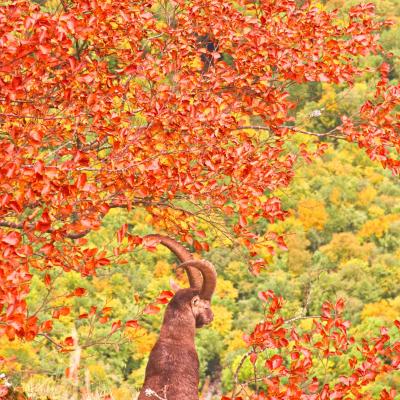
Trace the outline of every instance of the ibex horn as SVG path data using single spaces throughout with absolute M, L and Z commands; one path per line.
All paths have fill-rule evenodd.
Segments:
M 211 263 L 205 260 L 191 260 L 183 263 L 179 265 L 179 269 L 182 267 L 188 270 L 190 268 L 194 268 L 201 272 L 203 279 L 203 284 L 200 291 L 200 298 L 210 301 L 215 290 L 217 276 L 215 268 Z
M 192 254 L 182 245 L 173 239 L 169 237 L 157 234 L 145 235 L 144 239 L 152 239 L 156 240 L 163 245 L 169 249 L 174 253 L 181 263 L 184 263 L 192 260 L 193 258 Z M 195 267 L 188 266 L 185 270 L 186 270 L 191 288 L 201 290 L 203 283 L 203 276 L 200 270 Z

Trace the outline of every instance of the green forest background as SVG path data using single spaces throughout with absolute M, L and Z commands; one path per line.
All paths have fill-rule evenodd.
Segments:
M 285 299 L 284 318 L 290 318 L 306 311 L 307 315 L 319 314 L 322 302 L 344 298 L 346 302 L 346 316 L 352 323 L 350 332 L 358 340 L 378 333 L 381 326 L 391 327 L 394 320 L 400 316 L 400 189 L 399 180 L 373 162 L 355 145 L 330 138 L 331 146 L 324 156 L 308 164 L 304 161 L 298 165 L 295 178 L 287 190 L 275 193 L 283 202 L 290 215 L 285 221 L 270 225 L 267 229 L 283 234 L 288 246 L 288 251 L 278 251 L 272 258 L 266 249 L 260 248 L 260 254 L 268 260 L 270 267 L 255 278 L 249 273 L 244 249 L 230 246 L 230 242 L 209 226 L 203 225 L 211 251 L 201 255 L 215 264 L 218 274 L 218 285 L 213 301 L 214 321 L 211 326 L 198 331 L 197 344 L 201 367 L 202 393 L 209 396 L 230 390 L 233 384 L 233 375 L 246 349 L 242 336 L 253 328 L 263 317 L 262 305 L 257 296 L 258 291 L 272 290 Z M 109 393 L 118 400 L 135 398 L 135 392 L 141 387 L 148 355 L 156 339 L 165 306 L 160 304 L 161 312 L 143 315 L 143 308 L 163 291 L 170 290 L 169 280 L 173 275 L 174 258 L 168 250 L 158 247 L 156 252 L 138 250 L 130 254 L 125 264 L 103 268 L 97 277 L 84 278 L 73 272 L 51 275 L 58 294 L 68 293 L 79 286 L 85 288 L 89 294 L 80 298 L 71 298 L 72 313 L 57 320 L 54 326 L 54 341 L 63 340 L 66 335 L 77 335 L 82 346 L 81 365 L 81 384 L 88 386 L 93 393 Z M 34 398 L 58 400 L 70 398 L 71 383 L 64 378 L 71 359 L 71 353 L 62 353 L 47 338 L 41 337 L 32 342 L 9 341 L 5 338 L 0 338 L 0 356 L 14 360 L 1 371 L 13 385 L 21 385 Z M 373 73 L 361 77 L 351 88 L 323 83 L 293 86 L 290 91 L 298 106 L 294 113 L 297 126 L 312 132 L 326 132 L 340 124 L 340 114 L 354 115 L 365 99 L 372 95 L 377 76 Z M 101 229 L 89 235 L 89 245 L 112 247 L 116 242 L 116 231 L 127 222 L 131 233 L 142 235 L 153 233 L 147 224 L 148 220 L 145 209 L 136 209 L 129 213 L 123 210 L 112 210 L 107 216 Z M 375 2 L 379 15 L 393 19 L 396 23 L 382 34 L 381 41 L 386 50 L 395 56 L 384 60 L 391 65 L 390 79 L 397 84 L 400 76 L 400 0 L 380 0 Z M 138 320 L 141 328 L 132 327 L 107 339 L 110 326 L 99 322 L 89 324 L 90 319 L 74 319 L 78 315 L 86 312 L 95 305 L 98 313 L 105 307 L 111 307 L 102 313 L 111 320 Z M 329 381 L 349 370 L 348 363 L 343 360 L 317 366 L 318 374 Z M 42 274 L 35 276 L 29 300 L 32 309 L 39 308 L 47 292 Z M 388 379 L 378 380 L 373 389 L 377 393 L 384 387 L 400 388 L 400 372 Z M 333 0 L 319 3 L 319 7 L 346 9 L 359 1 Z M 374 55 L 359 62 L 376 68 L 384 61 L 382 56 Z M 245 363 L 239 375 L 240 380 L 249 380 L 253 373 L 251 364 Z M 315 137 L 302 135 L 288 142 L 288 147 L 306 141 L 315 142 Z M 305 329 L 311 321 L 305 319 L 299 325 Z M 268 221 L 258 222 L 263 231 Z M 181 285 L 185 285 L 184 276 L 178 277 Z M 395 337 L 395 328 L 390 333 Z

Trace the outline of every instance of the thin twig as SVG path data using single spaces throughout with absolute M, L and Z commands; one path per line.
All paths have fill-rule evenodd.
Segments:
M 263 376 L 261 377 L 257 377 L 257 382 L 261 382 L 265 380 L 266 379 L 270 379 L 277 376 L 278 375 L 274 375 L 270 374 L 270 375 Z M 250 380 L 242 382 L 239 384 L 243 386 L 246 385 L 246 386 L 251 384 L 255 382 L 255 380 L 254 379 L 250 379 Z
M 324 133 L 321 133 L 311 132 L 293 127 L 285 126 L 283 127 L 286 128 L 294 132 L 319 137 L 329 137 L 341 140 L 347 140 L 345 136 L 341 135 L 335 135 L 334 132 L 338 131 L 338 127 L 336 127 L 329 131 Z
M 258 396 L 258 385 L 257 381 L 258 381 L 257 375 L 256 360 L 253 364 L 254 380 L 253 380 L 254 382 L 255 388 L 255 392 Z
M 44 333 L 38 333 L 38 336 L 43 336 L 45 338 L 57 347 L 57 348 L 62 349 L 63 349 L 63 346 L 53 340 L 48 334 Z
M 319 319 L 322 317 L 319 315 L 313 315 L 311 316 L 298 316 L 288 319 L 284 321 L 284 324 L 288 324 L 299 320 L 310 319 Z
M 238 384 L 238 376 L 241 369 L 245 361 L 250 355 L 253 352 L 251 351 L 243 355 L 243 356 L 235 372 L 234 377 L 234 386 L 232 391 L 232 395 L 233 399 L 235 397 L 236 389 L 236 388 Z
M 47 293 L 44 298 L 41 304 L 38 308 L 32 315 L 32 316 L 36 316 L 40 311 L 42 311 L 45 306 L 48 302 L 48 300 L 54 288 L 54 281 L 60 277 L 62 273 L 60 271 L 52 280 L 50 286 L 47 291 Z M 53 298 L 52 300 L 54 300 Z
M 336 127 L 329 131 L 324 133 L 311 132 L 294 127 L 288 126 L 282 125 L 284 126 L 280 126 L 280 128 L 285 128 L 294 132 L 319 137 L 330 137 L 342 140 L 346 140 L 346 137 L 341 135 L 335 135 L 334 132 L 337 132 L 339 127 Z M 270 127 L 259 125 L 247 125 L 245 126 L 239 126 L 234 130 L 242 130 L 249 129 L 256 130 L 271 131 Z

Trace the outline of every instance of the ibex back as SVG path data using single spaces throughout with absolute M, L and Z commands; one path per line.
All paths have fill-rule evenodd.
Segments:
M 211 298 L 216 286 L 216 272 L 212 264 L 204 260 L 193 260 L 192 255 L 181 245 L 170 238 L 158 235 L 149 235 L 148 238 L 154 239 L 165 245 L 174 252 L 182 263 L 179 267 L 185 268 L 189 278 L 190 288 L 178 290 L 167 306 L 159 337 L 150 354 L 146 370 L 144 384 L 140 393 L 138 400 L 198 400 L 199 370 L 199 363 L 194 341 L 196 329 L 210 323 L 214 317 L 210 307 Z

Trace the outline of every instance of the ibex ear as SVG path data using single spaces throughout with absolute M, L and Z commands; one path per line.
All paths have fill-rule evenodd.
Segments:
M 200 300 L 200 297 L 197 295 L 193 297 L 191 301 L 191 305 L 193 306 L 197 306 Z
M 175 279 L 170 278 L 170 286 L 171 290 L 175 293 L 181 289 L 181 287 L 173 280 Z

